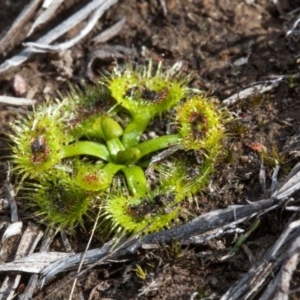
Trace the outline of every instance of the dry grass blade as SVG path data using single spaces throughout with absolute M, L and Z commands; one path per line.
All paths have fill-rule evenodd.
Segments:
M 175 239 L 180 241 L 184 241 L 193 236 L 204 234 L 213 230 L 226 228 L 242 222 L 246 219 L 254 216 L 263 212 L 267 209 L 274 209 L 283 202 L 283 200 L 271 199 L 265 199 L 251 204 L 231 207 L 204 214 L 190 222 L 181 226 L 167 230 L 147 235 L 125 247 L 121 248 L 109 258 L 117 260 L 124 256 L 133 255 L 146 244 L 161 244 L 168 243 Z M 80 253 L 68 257 L 54 263 L 42 270 L 43 282 L 47 282 L 59 273 L 75 269 L 81 261 L 82 254 Z M 111 247 L 107 245 L 101 248 L 87 251 L 83 266 L 86 267 L 96 262 L 110 254 Z
M 263 194 L 266 190 L 266 172 L 263 160 L 262 160 L 259 173 L 259 180 Z
M 272 197 L 280 198 L 280 199 L 288 197 L 298 190 L 299 190 L 300 186 L 300 179 L 299 181 L 300 175 L 300 163 L 298 163 L 292 170 L 285 181 L 272 195 Z
M 72 280 L 85 273 L 89 270 L 99 265 L 105 261 L 113 262 L 111 259 L 120 249 L 124 247 L 125 248 L 132 243 L 138 238 L 138 235 L 134 235 L 134 236 L 130 238 L 130 239 L 120 243 L 115 249 L 114 245 L 114 241 L 113 240 L 106 244 L 108 251 L 104 250 L 104 255 L 101 255 L 99 259 L 95 262 L 91 264 L 88 268 L 84 270 L 74 277 L 73 277 L 66 282 L 66 284 L 70 282 Z M 56 290 L 53 291 L 46 297 L 43 299 L 50 299 L 49 297 L 51 296 L 63 286 L 59 286 Z M 41 279 L 41 286 L 45 283 L 45 279 Z M 87 251 L 86 254 L 85 260 L 87 258 L 89 253 Z M 86 263 L 81 261 L 83 260 L 80 257 L 80 263 Z
M 246 300 L 255 298 L 260 292 L 263 287 L 269 280 L 271 275 L 276 272 L 288 255 L 291 250 L 287 251 L 288 248 L 292 249 L 293 245 L 291 245 L 295 239 L 298 239 L 300 235 L 300 220 L 291 223 L 290 224 L 280 237 L 276 243 L 264 256 L 261 261 L 251 268 L 247 274 L 239 281 L 230 288 L 227 292 L 220 300 L 237 300 L 242 299 Z M 264 296 L 260 296 L 259 299 L 270 300 L 275 298 L 271 297 L 277 285 L 277 282 L 275 286 L 272 282 L 266 290 Z M 296 230 L 291 234 L 292 230 L 296 228 Z M 282 297 L 277 299 L 283 299 Z
M 68 254 L 69 255 L 65 258 L 57 260 L 53 263 L 46 266 L 42 269 L 40 269 L 40 273 L 43 275 L 44 274 L 49 274 L 49 276 L 42 278 L 41 283 L 40 281 L 40 286 L 43 286 L 45 282 L 49 279 L 62 272 L 76 269 L 76 268 L 81 261 L 82 255 L 82 253 L 72 255 Z M 99 249 L 95 249 L 87 251 L 84 262 L 84 266 L 94 263 L 109 253 L 111 247 L 110 245 L 106 245 Z
M 181 240 L 181 244 L 187 245 L 192 244 L 198 245 L 196 244 L 202 244 L 211 240 L 219 237 L 224 236 L 227 234 L 241 234 L 245 232 L 246 231 L 242 229 L 235 226 L 237 225 L 234 222 L 227 225 L 223 226 L 202 234 L 190 237 L 186 240 Z M 145 249 L 144 245 L 143 244 L 143 249 Z M 237 224 L 240 223 L 238 220 Z
M 27 35 L 28 36 L 29 36 L 34 32 L 37 27 L 45 23 L 51 19 L 54 15 L 56 11 L 61 4 L 64 0 L 55 0 L 51 2 L 51 3 L 48 7 L 35 21 L 32 25 L 30 30 Z M 44 5 L 43 6 L 44 8 Z
M 20 234 L 21 234 L 23 226 L 23 222 L 15 222 L 11 224 L 6 228 L 6 229 L 2 237 L 2 244 L 6 240 L 13 236 Z
M 0 271 L 5 272 L 13 272 L 17 271 L 36 274 L 40 273 L 42 269 L 47 267 L 48 265 L 57 261 L 63 258 L 67 258 L 71 256 L 73 254 L 62 252 L 41 252 L 39 253 L 33 253 L 25 257 L 20 258 L 8 263 L 0 265 Z
M 275 164 L 276 162 L 275 168 L 272 175 L 271 191 L 271 194 L 273 194 L 276 188 L 277 184 L 277 179 L 280 168 L 280 167 L 277 160 L 275 160 Z
M 19 106 L 27 106 L 34 105 L 36 102 L 36 100 L 23 98 L 7 96 L 0 96 L 0 103 L 5 104 Z
M 126 17 L 122 18 L 122 19 L 112 26 L 99 34 L 92 39 L 92 40 L 95 44 L 102 43 L 103 43 L 109 40 L 118 34 L 121 30 L 126 22 Z
M 33 252 L 43 235 L 42 231 L 39 231 L 37 226 L 31 224 L 27 228 L 22 237 L 15 255 L 15 259 L 17 260 Z M 21 274 L 17 274 L 12 276 L 6 276 L 5 280 L 4 280 L 0 289 L 0 300 L 9 300 L 15 297 L 16 290 L 19 284 L 21 278 Z
M 10 202 L 11 215 L 11 219 L 12 223 L 17 222 L 18 220 L 18 215 L 16 202 L 15 197 L 15 193 L 10 182 L 8 181 L 6 181 L 4 185 L 4 188 L 6 192 L 8 198 L 9 204 Z
M 99 6 L 104 5 L 108 8 L 111 6 L 106 3 L 112 3 L 105 0 L 94 0 L 79 11 L 74 14 L 69 18 L 60 24 L 50 31 L 45 35 L 37 40 L 36 43 L 43 44 L 47 45 L 56 40 L 75 26 L 87 18 L 87 17 L 94 10 L 99 8 Z M 3 64 L 0 65 L 0 74 L 5 72 L 12 68 L 20 65 L 26 61 L 33 53 L 28 49 L 23 50 L 15 56 L 10 59 L 6 60 Z M 117 2 L 117 0 L 114 0 L 113 3 Z
M 34 274 L 30 277 L 30 278 L 22 295 L 19 295 L 19 300 L 24 300 L 31 299 L 35 291 L 38 280 L 38 276 L 40 275 Z M 49 247 L 53 240 L 53 232 L 49 231 L 46 235 L 45 234 L 39 252 L 44 252 L 48 251 Z
M 160 4 L 162 7 L 165 18 L 167 15 L 167 10 L 166 1 L 164 0 L 160 0 Z
M 67 253 L 71 253 L 73 254 L 74 252 L 71 245 L 67 235 L 65 231 L 61 231 L 61 234 L 60 232 L 62 242 Z
M 43 1 L 39 0 L 32 0 L 23 10 L 11 27 L 5 35 L 0 41 L 0 49 L 1 53 L 5 52 L 6 49 L 8 45 L 9 44 L 13 41 L 13 37 L 18 34 L 18 31 L 22 28 L 23 28 L 25 24 L 29 21 L 34 14 L 37 8 L 40 4 Z
M 95 233 L 96 228 L 98 224 L 98 221 L 100 216 L 101 208 L 98 211 L 98 213 L 95 221 L 94 224 L 91 235 L 90 236 L 88 243 L 86 247 L 86 249 L 82 256 L 82 258 L 77 270 L 77 274 L 79 274 L 81 270 L 83 263 L 84 260 L 87 252 L 89 248 Z M 69 300 L 72 300 L 73 295 L 77 281 L 77 278 L 75 278 L 73 283 L 71 292 L 70 293 Z
M 275 290 L 275 294 L 272 299 L 277 300 L 281 299 L 282 300 L 287 300 L 289 299 L 290 289 L 290 285 L 292 278 L 292 276 L 297 266 L 299 261 L 300 249 L 300 236 L 296 238 L 296 239 L 292 244 L 290 248 L 287 253 L 286 257 L 281 267 L 280 271 L 278 275 L 279 279 L 278 281 L 276 280 Z
M 271 90 L 279 86 L 279 82 L 283 79 L 281 77 L 277 79 L 272 81 L 267 81 L 262 83 L 258 83 L 251 87 L 245 89 L 229 97 L 222 101 L 222 105 L 226 106 L 230 106 L 234 104 L 240 100 L 244 99 L 250 96 L 253 96 L 258 94 L 262 94 Z
M 75 45 L 89 33 L 90 33 L 96 24 L 98 20 L 109 7 L 117 2 L 117 0 L 109 0 L 111 1 L 107 1 L 101 6 L 92 13 L 90 18 L 88 22 L 87 21 L 87 26 L 84 27 L 77 36 L 70 40 L 60 44 L 54 45 L 50 45 L 41 43 L 37 43 L 31 42 L 23 43 L 23 46 L 27 47 L 31 50 L 30 51 L 39 53 L 52 52 L 60 52 L 68 49 Z
M 287 37 L 296 36 L 296 37 L 299 36 L 300 31 L 295 29 L 298 27 L 300 20 L 300 18 L 297 18 L 294 22 L 291 28 L 287 31 L 286 35 Z

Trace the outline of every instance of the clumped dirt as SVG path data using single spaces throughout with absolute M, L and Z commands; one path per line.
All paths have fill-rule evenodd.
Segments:
M 76 46 L 61 54 L 36 54 L 26 63 L 1 77 L 0 94 L 14 95 L 10 82 L 16 74 L 24 78 L 28 92 L 40 101 L 57 95 L 58 89 L 63 95 L 68 92 L 69 84 L 91 83 L 87 77 L 87 66 L 94 50 L 110 47 L 124 46 L 131 55 L 128 59 L 143 63 L 150 59 L 164 62 L 165 67 L 182 60 L 187 69 L 195 72 L 194 86 L 222 100 L 258 81 L 265 80 L 277 75 L 290 75 L 299 73 L 298 59 L 300 48 L 297 40 L 285 38 L 285 31 L 295 19 L 295 14 L 281 16 L 271 1 L 209 0 L 166 0 L 167 13 L 165 17 L 160 1 L 123 0 L 111 8 L 100 21 L 92 33 Z M 280 178 L 284 178 L 297 161 L 297 155 L 290 155 L 294 149 L 290 138 L 299 134 L 300 118 L 299 80 L 288 76 L 277 88 L 267 93 L 242 100 L 231 108 L 239 121 L 233 122 L 225 147 L 225 161 L 221 163 L 213 177 L 209 189 L 198 197 L 198 214 L 229 206 L 233 204 L 244 204 L 248 201 L 256 201 L 270 194 L 271 177 L 274 165 L 274 158 L 278 159 L 281 166 Z M 94 287 L 103 282 L 110 287 L 104 291 L 99 292 L 99 296 L 91 299 L 190 299 L 195 292 L 195 298 L 219 299 L 234 282 L 247 272 L 253 263 L 242 249 L 235 256 L 223 261 L 219 259 L 228 253 L 236 240 L 236 236 L 225 236 L 198 246 L 183 248 L 175 245 L 162 245 L 161 250 L 140 252 L 134 261 L 96 268 L 79 280 L 73 299 L 80 299 L 77 291 L 82 291 L 86 300 Z M 283 229 L 290 214 L 285 212 L 275 211 L 262 218 L 261 224 L 245 243 L 256 260 L 273 244 Z M 3 1 L 0 14 L 0 31 L 4 32 L 25 5 L 24 1 Z M 35 294 L 34 299 L 42 299 L 56 288 L 61 288 L 48 299 L 68 299 L 71 287 L 63 284 L 69 278 L 65 274 Z M 103 45 L 93 45 L 91 38 L 98 32 L 112 25 L 124 16 L 128 19 L 120 33 Z M 34 40 L 88 1 L 65 0 L 56 18 L 44 28 L 40 29 L 31 39 Z M 261 157 L 255 148 L 266 146 L 268 161 L 266 157 L 267 190 L 263 192 L 259 180 Z M 9 129 L 9 124 L 17 116 L 4 104 L 0 110 L 1 134 L 4 138 Z M 16 46 L 26 33 L 27 27 L 12 42 L 6 53 L 0 54 L 1 62 L 21 50 L 21 46 Z M 95 59 L 93 70 L 95 76 L 113 65 L 114 58 Z M 82 234 L 71 238 L 74 251 L 84 251 L 88 237 L 82 238 Z M 2 162 L 9 153 L 7 140 L 3 138 L 1 142 Z M 137 276 L 137 265 L 141 266 L 147 274 L 145 279 Z M 50 250 L 61 250 L 62 246 L 58 237 Z M 75 36 L 81 28 L 75 28 L 61 40 Z M 288 12 L 300 6 L 300 1 L 293 1 Z M 249 229 L 253 222 L 243 223 L 243 229 Z M 30 219 L 19 206 L 20 215 Z M 92 247 L 101 246 L 97 240 Z M 295 285 L 300 282 L 295 277 Z

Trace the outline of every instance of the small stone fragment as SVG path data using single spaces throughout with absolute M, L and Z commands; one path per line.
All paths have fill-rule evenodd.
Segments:
M 24 97 L 27 93 L 27 84 L 23 77 L 21 75 L 17 74 L 11 79 L 10 84 L 11 88 L 15 96 L 22 97 Z

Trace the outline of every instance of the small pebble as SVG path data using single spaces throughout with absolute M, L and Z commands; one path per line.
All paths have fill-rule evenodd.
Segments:
M 17 74 L 11 79 L 10 84 L 11 88 L 15 96 L 19 97 L 23 97 L 26 95 L 27 91 L 27 86 L 26 82 L 22 76 L 18 74 Z

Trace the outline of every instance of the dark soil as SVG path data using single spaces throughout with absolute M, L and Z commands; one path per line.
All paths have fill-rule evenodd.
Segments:
M 151 58 L 155 61 L 163 60 L 166 67 L 183 60 L 187 69 L 196 72 L 194 86 L 222 100 L 256 82 L 278 75 L 297 74 L 300 49 L 298 41 L 286 39 L 284 30 L 293 23 L 295 15 L 281 17 L 272 1 L 208 0 L 166 0 L 168 15 L 164 15 L 160 0 L 123 0 L 111 8 L 100 20 L 93 32 L 79 44 L 63 55 L 36 54 L 30 61 L 2 76 L 0 83 L 0 94 L 14 95 L 9 82 L 17 74 L 26 80 L 27 92 L 34 94 L 34 98 L 43 101 L 46 96 L 55 97 L 58 90 L 65 95 L 68 91 L 69 83 L 77 85 L 89 81 L 86 75 L 87 65 L 93 51 L 102 47 L 91 42 L 94 35 L 126 16 L 127 21 L 118 36 L 107 42 L 104 46 L 124 46 L 136 53 L 134 60 L 143 63 Z M 300 88 L 298 80 L 289 78 L 281 82 L 278 88 L 259 96 L 254 96 L 238 102 L 231 109 L 244 122 L 233 124 L 225 147 L 228 154 L 226 163 L 222 162 L 213 177 L 209 189 L 198 198 L 198 214 L 226 207 L 233 204 L 244 204 L 248 201 L 256 201 L 270 195 L 269 191 L 275 158 L 279 159 L 281 166 L 280 179 L 284 177 L 297 161 L 287 144 L 292 136 L 299 134 L 300 118 Z M 236 236 L 226 236 L 202 245 L 174 250 L 175 245 L 163 245 L 160 250 L 141 253 L 135 260 L 101 268 L 96 268 L 79 280 L 73 299 L 81 299 L 78 292 L 82 292 L 87 300 L 93 288 L 104 281 L 109 280 L 110 287 L 93 299 L 189 299 L 197 291 L 196 299 L 207 297 L 218 299 L 239 279 L 248 271 L 253 263 L 242 249 L 236 255 L 224 261 L 218 259 L 228 253 L 236 240 Z M 256 261 L 277 240 L 290 214 L 278 211 L 265 215 L 258 229 L 245 242 Z M 24 1 L 3 1 L 0 13 L 0 31 L 4 32 L 25 5 Z M 68 299 L 71 287 L 63 284 L 69 277 L 65 275 L 52 282 L 35 295 L 34 299 L 42 299 L 59 286 L 59 291 L 47 299 Z M 33 36 L 34 40 L 60 22 L 67 16 L 88 2 L 66 0 L 60 9 L 57 17 Z M 261 157 L 253 147 L 253 141 L 266 146 L 269 159 L 266 165 L 267 177 L 267 191 L 263 192 L 259 180 Z M 1 133 L 4 137 L 9 130 L 9 122 L 13 122 L 15 115 L 7 106 L 0 106 Z M 0 55 L 2 61 L 21 50 L 19 45 L 27 31 L 27 26 L 12 42 L 7 52 Z M 95 76 L 115 63 L 113 59 L 98 60 L 92 65 Z M 84 250 L 88 237 L 72 237 L 72 245 L 75 252 Z M 148 273 L 145 279 L 139 278 L 135 270 L 138 263 Z M 9 154 L 7 140 L 3 139 L 0 145 L 3 156 Z M 58 237 L 50 250 L 64 251 Z M 78 32 L 74 30 L 61 39 L 68 39 Z M 294 1 L 290 11 L 300 5 L 300 1 Z M 247 230 L 253 223 L 249 222 L 242 227 Z M 20 216 L 27 216 L 19 206 Z M 101 247 L 100 243 L 95 241 L 93 247 Z M 245 63 L 240 64 L 243 58 Z

